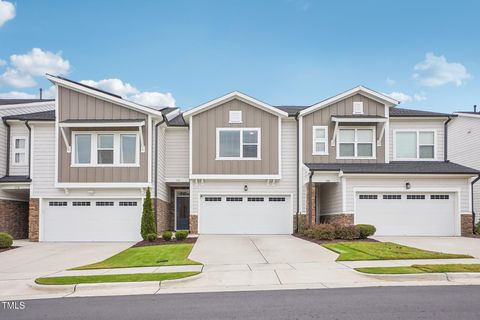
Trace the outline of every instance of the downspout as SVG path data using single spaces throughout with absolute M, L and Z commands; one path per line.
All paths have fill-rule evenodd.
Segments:
M 473 233 L 475 233 L 475 225 L 476 215 L 474 205 L 474 184 L 478 181 L 480 180 L 480 174 L 478 174 L 478 175 L 471 183 L 471 197 L 472 215 L 472 223 Z
M 448 117 L 447 121 L 444 122 L 444 162 L 447 162 L 448 160 L 448 123 L 453 119 L 450 117 Z
M 10 126 L 7 121 L 8 120 L 3 119 L 3 122 L 7 129 L 7 135 L 6 133 L 7 138 L 6 149 L 7 149 L 6 158 L 6 171 L 5 176 L 9 176 L 10 170 L 10 144 L 11 136 L 10 138 L 11 130 Z
M 314 213 L 312 209 L 311 199 L 313 195 L 311 186 L 312 184 L 312 178 L 314 174 L 314 171 L 310 170 L 309 179 L 308 194 L 309 212 L 309 226 L 312 226 L 312 217 Z M 315 213 L 315 221 L 316 219 L 316 211 Z
M 158 122 L 155 126 L 155 143 L 154 148 L 155 152 L 154 165 L 154 194 L 155 200 L 154 204 L 155 220 L 155 225 L 157 228 L 157 223 L 158 217 L 157 219 L 158 209 L 158 158 L 158 129 L 159 125 L 160 125 L 166 121 L 163 118 L 162 120 Z
M 28 139 L 28 178 L 32 177 L 31 176 L 31 128 L 28 122 L 29 121 L 25 121 L 25 125 L 27 128 L 29 132 Z
M 296 133 L 297 137 L 296 150 L 296 160 L 297 164 L 296 169 L 296 208 L 297 208 L 296 213 L 296 225 L 295 232 L 298 233 L 299 229 L 299 208 L 300 204 L 299 193 L 300 189 L 299 182 L 300 161 L 299 148 L 300 150 L 299 143 L 300 134 L 299 121 L 299 113 L 298 111 L 295 115 L 296 125 Z

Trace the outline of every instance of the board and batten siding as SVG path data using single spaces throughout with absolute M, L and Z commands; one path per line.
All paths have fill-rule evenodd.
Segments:
M 148 182 L 148 147 L 144 152 L 140 152 L 140 167 L 71 167 L 71 153 L 68 153 L 59 128 L 58 137 L 58 182 L 63 183 L 87 183 L 144 182 Z M 59 108 L 58 112 L 59 116 L 59 121 L 72 120 L 98 120 L 129 119 L 133 120 L 140 119 L 146 120 L 142 132 L 146 146 L 149 144 L 147 132 L 147 115 L 128 108 L 105 101 L 73 90 L 58 86 Z M 71 138 L 71 130 L 78 130 L 74 128 L 70 130 L 65 127 L 65 133 L 70 144 L 72 143 Z M 132 129 L 119 127 L 117 128 L 108 128 L 108 131 L 127 131 Z M 98 128 L 89 128 L 93 131 L 98 131 L 103 130 Z M 82 130 L 88 130 L 83 127 Z
M 448 125 L 448 160 L 463 165 L 479 170 L 480 170 L 480 116 L 476 117 L 458 115 L 458 117 L 452 119 L 452 120 Z M 480 221 L 480 182 L 475 183 L 473 188 L 474 206 L 474 210 L 476 213 L 476 220 Z
M 297 152 L 296 145 L 296 124 L 294 120 L 286 119 L 282 121 L 281 139 L 282 145 L 281 158 L 282 156 L 282 177 L 273 184 L 269 184 L 264 181 L 252 180 L 228 181 L 223 181 L 205 180 L 201 183 L 193 180 L 190 183 L 190 198 L 191 214 L 198 214 L 198 205 L 199 195 L 203 193 L 225 193 L 232 194 L 237 193 L 241 195 L 283 194 L 292 195 L 293 210 L 292 214 L 296 214 L 296 156 Z M 244 185 L 248 185 L 248 191 L 244 192 Z
M 390 128 L 389 141 L 390 145 L 389 152 L 390 161 L 396 161 L 394 157 L 395 148 L 396 148 L 394 141 L 395 141 L 395 130 L 428 130 L 430 129 L 435 130 L 436 134 L 435 149 L 435 161 L 444 161 L 444 119 L 420 120 L 402 119 L 390 118 Z
M 203 175 L 211 174 L 216 175 L 224 174 L 235 175 L 251 175 L 255 174 L 262 175 L 273 175 L 279 173 L 278 154 L 278 116 L 262 110 L 237 99 L 234 99 L 216 107 L 193 116 L 191 127 L 192 129 L 192 174 Z M 261 128 L 261 160 L 216 160 L 216 128 Z M 242 111 L 242 119 L 243 123 L 237 124 L 233 124 L 229 123 L 229 111 L 236 110 Z
M 165 132 L 165 140 L 166 148 L 165 152 L 166 164 L 166 173 L 165 177 L 171 179 L 180 178 L 189 179 L 189 133 L 188 128 L 167 128 Z
M 333 147 L 330 143 L 334 133 L 335 124 L 331 119 L 332 116 L 342 116 L 353 115 L 353 102 L 363 102 L 364 115 L 368 115 L 385 117 L 385 105 L 360 94 L 357 94 L 353 96 L 342 100 L 306 115 L 303 117 L 302 130 L 303 141 L 302 145 L 303 151 L 303 163 L 385 163 L 385 135 L 383 136 L 381 146 L 376 146 L 376 141 L 379 137 L 382 124 L 370 123 L 340 123 L 338 127 L 345 126 L 353 126 L 357 127 L 368 126 L 376 126 L 376 138 L 374 144 L 376 148 L 376 159 L 337 159 L 337 143 Z M 313 126 L 328 126 L 328 155 L 312 155 L 313 143 Z

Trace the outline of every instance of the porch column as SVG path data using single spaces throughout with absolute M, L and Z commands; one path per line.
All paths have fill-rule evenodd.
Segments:
M 310 181 L 307 185 L 307 197 L 306 202 L 307 200 L 306 209 L 307 209 L 306 216 L 307 214 L 306 221 L 306 225 L 308 226 L 312 226 L 316 224 L 316 188 L 315 183 L 314 183 Z

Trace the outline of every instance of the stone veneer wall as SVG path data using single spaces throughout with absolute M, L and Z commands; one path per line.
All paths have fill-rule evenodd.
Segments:
M 324 215 L 320 216 L 320 223 L 329 223 L 345 225 L 353 225 L 354 223 L 354 217 L 353 213 L 343 213 L 341 214 L 336 214 Z
M 39 241 L 39 199 L 37 198 L 30 198 L 29 204 L 28 223 L 28 237 L 30 241 Z
M 189 217 L 190 233 L 193 234 L 197 234 L 198 232 L 198 215 L 192 215 L 192 213 L 191 212 Z
M 0 232 L 5 232 L 11 235 L 15 239 L 24 239 L 28 237 L 28 202 L 23 201 L 7 200 L 0 199 Z
M 472 214 L 461 214 L 461 235 L 463 236 L 472 235 L 473 233 L 473 218 Z
M 168 202 L 164 201 L 160 199 L 155 199 L 155 200 L 157 204 L 157 233 L 160 233 L 167 230 L 173 230 L 174 226 L 174 217 L 172 209 L 171 210 L 172 205 Z

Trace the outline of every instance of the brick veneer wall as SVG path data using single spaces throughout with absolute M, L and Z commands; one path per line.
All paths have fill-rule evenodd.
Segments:
M 160 233 L 167 230 L 173 230 L 174 218 L 173 213 L 171 209 L 172 205 L 168 202 L 164 201 L 160 199 L 155 199 L 155 200 L 157 204 L 157 232 Z
M 305 225 L 309 226 L 311 225 L 315 225 L 316 221 L 316 188 L 314 183 L 310 182 L 307 184 L 306 205 L 306 216 Z
M 39 241 L 39 199 L 35 198 L 31 198 L 29 202 L 28 223 L 28 237 L 30 241 Z
M 462 236 L 471 235 L 473 234 L 473 218 L 472 214 L 461 214 L 461 234 Z
M 353 225 L 354 223 L 354 215 L 349 213 L 344 213 L 342 214 L 335 214 L 320 216 L 320 222 L 323 223 L 332 223 L 346 225 Z
M 11 235 L 15 239 L 24 239 L 28 237 L 28 202 L 23 201 L 7 200 L 0 199 L 0 232 L 5 232 Z

